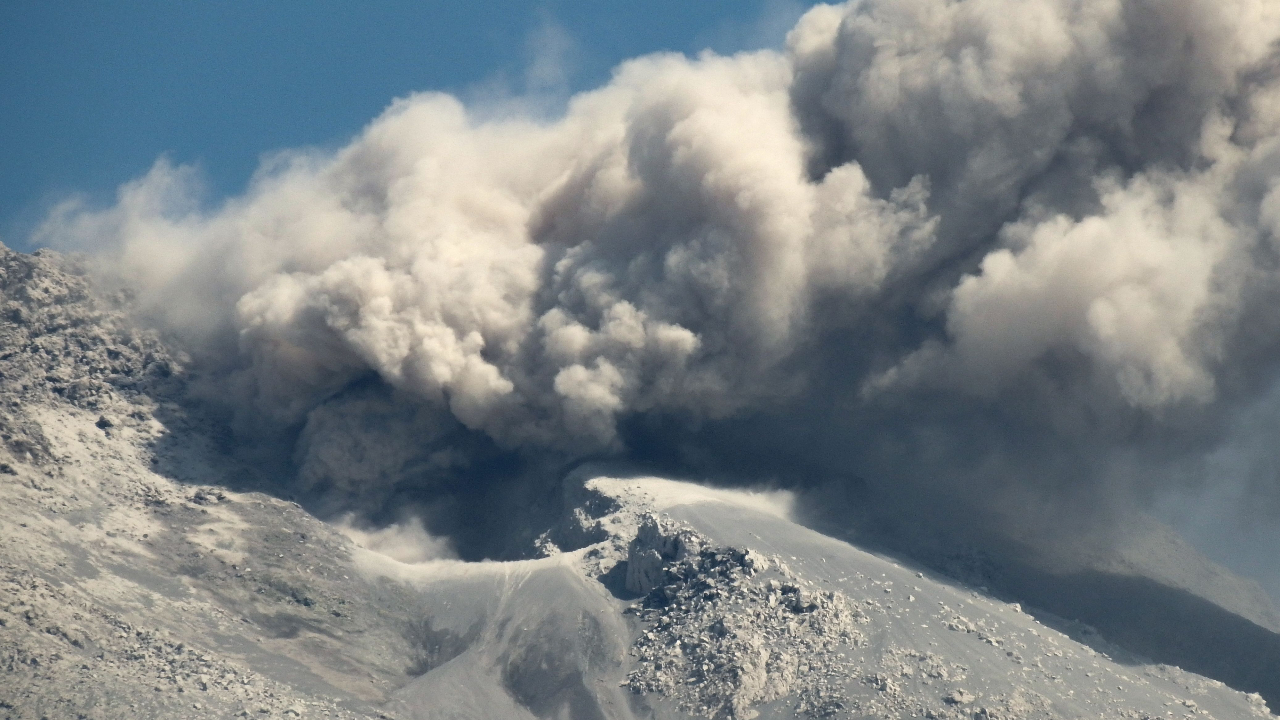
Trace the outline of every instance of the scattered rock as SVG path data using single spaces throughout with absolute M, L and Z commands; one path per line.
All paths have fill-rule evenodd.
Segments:
M 976 698 L 973 694 L 963 689 L 956 689 L 949 693 L 944 697 L 944 701 L 949 704 L 956 705 L 966 705 L 972 703 Z
M 666 563 L 682 560 L 700 548 L 700 541 L 694 533 L 679 528 L 653 514 L 648 514 L 643 517 L 636 536 L 629 545 L 625 586 L 628 591 L 638 594 L 647 594 L 662 581 Z

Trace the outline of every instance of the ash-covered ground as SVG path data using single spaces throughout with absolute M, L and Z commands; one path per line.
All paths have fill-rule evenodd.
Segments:
M 565 519 L 529 547 L 530 559 L 505 562 L 407 558 L 358 535 L 368 548 L 288 499 L 287 467 L 240 454 L 226 420 L 197 399 L 198 374 L 186 357 L 125 319 L 129 297 L 98 294 L 73 260 L 46 252 L 27 256 L 0 249 L 0 439 L 0 718 L 162 718 L 301 717 L 437 719 L 602 718 L 1241 718 L 1269 716 L 1263 696 L 1147 659 L 1110 642 L 1093 629 L 800 526 L 789 494 L 718 490 L 653 478 L 611 478 L 572 473 L 564 485 Z M 1277 677 L 1265 648 L 1242 648 L 1237 663 L 1258 659 L 1252 677 Z

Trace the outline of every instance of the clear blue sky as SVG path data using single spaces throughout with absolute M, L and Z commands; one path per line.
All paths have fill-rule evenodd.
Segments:
M 785 30 L 809 3 L 790 0 L 720 0 L 625 2 L 614 0 L 550 0 L 528 3 L 505 0 L 459 2 L 392 0 L 333 1 L 315 0 L 5 0 L 0 7 L 0 239 L 17 249 L 51 204 L 74 193 L 105 205 L 118 185 L 143 173 L 162 153 L 178 163 L 197 163 L 207 176 L 213 199 L 240 191 L 265 151 L 298 146 L 339 146 L 397 97 L 418 90 L 445 90 L 469 97 L 500 86 L 520 93 L 534 40 L 550 28 L 568 40 L 568 85 L 574 91 L 601 84 L 617 61 L 661 49 L 693 53 L 708 47 L 723 52 L 780 43 Z

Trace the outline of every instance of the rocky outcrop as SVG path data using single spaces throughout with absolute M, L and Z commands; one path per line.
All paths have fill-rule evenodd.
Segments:
M 779 562 L 771 562 L 758 553 L 744 548 L 719 548 L 693 531 L 649 515 L 641 528 L 628 561 L 628 580 L 637 556 L 645 563 L 635 588 L 649 587 L 641 605 L 633 610 L 642 628 L 633 650 L 639 665 L 629 676 L 626 684 L 635 693 L 657 693 L 675 699 L 681 708 L 698 716 L 739 720 L 756 716 L 755 706 L 789 696 L 794 697 L 797 715 L 827 718 L 848 706 L 843 687 L 853 668 L 841 651 L 855 646 L 863 639 L 858 625 L 869 620 L 843 593 L 816 589 L 808 582 L 795 577 Z

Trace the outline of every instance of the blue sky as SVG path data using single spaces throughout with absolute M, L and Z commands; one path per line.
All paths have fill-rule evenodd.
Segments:
M 418 90 L 447 90 L 478 103 L 496 95 L 537 90 L 553 95 L 599 85 L 620 60 L 663 49 L 691 53 L 707 48 L 725 52 L 777 44 L 806 4 L 787 0 L 722 0 L 627 2 L 612 0 L 548 0 L 540 3 L 373 0 L 358 3 L 291 0 L 211 0 L 172 2 L 156 0 L 66 1 L 14 0 L 0 4 L 0 199 L 0 241 L 26 250 L 25 236 L 56 201 L 77 194 L 96 204 L 109 203 L 118 185 L 142 174 L 160 156 L 202 167 L 213 201 L 241 190 L 264 152 L 298 146 L 336 147 L 344 143 L 394 98 Z

